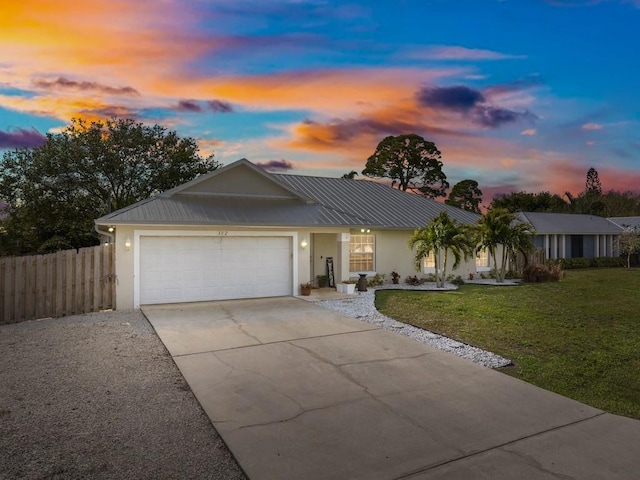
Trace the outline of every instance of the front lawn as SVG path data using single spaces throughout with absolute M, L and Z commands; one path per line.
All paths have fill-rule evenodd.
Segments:
M 457 292 L 377 291 L 376 306 L 385 315 L 496 353 L 512 360 L 515 365 L 499 369 L 507 374 L 609 412 L 640 419 L 640 270 L 614 269 L 567 270 L 565 279 L 558 283 L 528 284 L 508 287 L 464 285 Z

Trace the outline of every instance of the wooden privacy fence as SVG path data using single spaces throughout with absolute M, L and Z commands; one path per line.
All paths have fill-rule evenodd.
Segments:
M 115 308 L 115 272 L 114 245 L 106 245 L 58 252 L 53 254 L 16 257 L 0 257 L 0 324 L 50 317 L 58 317 Z
M 546 256 L 544 248 L 536 248 L 528 254 L 526 260 L 526 264 L 531 265 L 542 265 L 546 263 Z M 518 253 L 516 261 L 516 269 L 518 272 L 522 272 L 525 265 L 525 258 L 522 253 Z

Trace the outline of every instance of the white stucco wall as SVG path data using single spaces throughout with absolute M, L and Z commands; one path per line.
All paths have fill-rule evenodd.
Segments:
M 400 274 L 400 280 L 403 281 L 407 276 L 420 275 L 425 273 L 422 271 L 416 271 L 414 263 L 415 251 L 410 250 L 408 244 L 409 239 L 414 231 L 374 231 L 376 238 L 376 273 L 385 274 L 386 281 L 390 281 L 391 277 L 391 272 L 395 271 Z M 447 274 L 459 275 L 466 280 L 470 273 L 476 273 L 475 257 L 469 259 L 461 262 L 457 269 L 452 271 L 453 257 L 449 255 Z
M 326 256 L 333 256 L 335 280 L 338 283 L 351 277 L 358 277 L 354 272 L 349 272 L 348 254 L 350 233 L 356 234 L 360 231 L 335 228 L 313 229 L 271 228 L 255 229 L 213 226 L 208 227 L 131 226 L 117 226 L 115 231 L 116 253 L 116 273 L 118 281 L 116 287 L 116 306 L 118 310 L 136 308 L 135 282 L 136 262 L 139 258 L 140 235 L 217 235 L 221 232 L 226 232 L 230 235 L 285 235 L 291 237 L 293 245 L 292 295 L 299 295 L 299 284 L 315 280 L 316 276 L 326 274 Z M 425 274 L 414 269 L 414 253 L 408 248 L 408 240 L 413 231 L 372 231 L 376 238 L 375 269 L 377 273 L 384 274 L 387 282 L 391 282 L 391 271 L 399 272 L 401 280 L 410 275 Z M 469 274 L 476 272 L 475 259 L 470 259 L 459 266 L 453 273 L 467 279 Z M 133 242 L 129 250 L 125 249 L 125 241 L 128 237 Z M 300 245 L 303 239 L 307 244 L 305 248 Z

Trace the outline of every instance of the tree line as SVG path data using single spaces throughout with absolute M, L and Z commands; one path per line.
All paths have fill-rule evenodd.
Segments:
M 220 167 L 213 155 L 201 157 L 196 141 L 188 136 L 183 138 L 159 125 L 147 126 L 130 118 L 89 122 L 74 120 L 59 133 L 48 133 L 43 146 L 5 151 L 0 162 L 0 256 L 44 253 L 99 244 L 98 234 L 94 230 L 94 219 L 179 185 Z M 455 184 L 447 195 L 450 186 L 443 170 L 442 155 L 434 143 L 414 134 L 385 137 L 367 160 L 362 175 L 390 179 L 392 187 L 432 198 L 445 197 L 446 204 L 477 213 L 481 211 L 482 192 L 474 179 L 466 179 Z M 534 193 L 516 192 L 493 199 L 488 209 L 500 208 L 509 212 L 534 211 L 586 213 L 608 216 L 627 216 L 640 215 L 640 196 L 631 192 L 603 191 L 595 168 L 587 173 L 585 191 L 574 197 L 567 193 L 566 198 L 547 192 Z M 354 178 L 358 173 L 351 170 L 344 178 Z
M 433 142 L 428 141 L 416 134 L 385 137 L 378 145 L 375 151 L 368 159 L 362 174 L 370 177 L 390 179 L 392 187 L 411 192 L 431 198 L 445 197 L 449 187 L 441 159 L 441 153 Z M 534 193 L 522 191 L 497 196 L 492 199 L 486 209 L 502 208 L 514 213 L 522 211 L 533 212 L 570 213 L 589 214 L 607 217 L 640 215 L 640 194 L 630 191 L 621 192 L 615 190 L 603 191 L 597 170 L 592 167 L 587 171 L 584 190 L 576 196 L 567 191 L 562 195 L 545 191 Z M 476 213 L 481 213 L 482 192 L 476 180 L 465 179 L 454 185 L 443 203 Z M 354 178 L 358 172 L 352 171 L 343 178 Z
M 82 120 L 73 120 L 61 133 L 47 134 L 45 143 L 37 148 L 18 149 L 5 152 L 0 163 L 0 201 L 6 203 L 0 212 L 0 256 L 45 253 L 100 244 L 94 228 L 94 219 L 179 185 L 220 166 L 212 155 L 205 158 L 200 155 L 196 141 L 192 138 L 183 138 L 159 125 L 148 126 L 130 119 L 113 119 L 88 123 Z

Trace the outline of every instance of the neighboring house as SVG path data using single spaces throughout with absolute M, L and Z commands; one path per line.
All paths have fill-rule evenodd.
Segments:
M 625 217 L 611 217 L 607 219 L 612 222 L 619 227 L 623 229 L 629 228 L 634 229 L 634 228 L 640 230 L 640 216 L 629 216 Z
M 532 212 L 519 212 L 518 218 L 533 225 L 537 234 L 533 238 L 535 247 L 543 249 L 547 259 L 570 258 L 586 257 L 586 258 L 609 257 L 618 256 L 618 240 L 621 228 L 605 218 L 593 215 Z
M 117 309 L 136 308 L 144 304 L 292 295 L 298 295 L 300 284 L 327 273 L 327 260 L 331 258 L 335 283 L 366 273 L 370 276 L 379 272 L 388 278 L 393 270 L 403 277 L 415 274 L 413 252 L 407 247 L 410 235 L 444 210 L 461 223 L 472 224 L 478 222 L 478 215 L 372 181 L 267 173 L 244 158 L 178 187 L 95 220 L 97 231 L 116 238 Z M 475 258 L 460 265 L 456 273 L 465 277 L 476 272 Z M 422 273 L 430 271 L 425 261 Z

